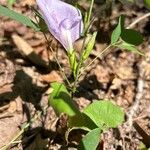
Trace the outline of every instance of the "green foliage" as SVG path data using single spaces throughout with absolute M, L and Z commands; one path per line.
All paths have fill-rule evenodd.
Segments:
M 122 123 L 124 119 L 124 114 L 120 107 L 116 106 L 109 101 L 105 101 L 105 100 L 103 101 L 96 101 L 91 104 L 84 109 L 82 113 L 78 113 L 78 114 L 72 117 L 70 117 L 68 124 L 71 129 L 71 130 L 76 129 L 82 129 L 88 131 L 89 131 L 85 137 L 81 140 L 79 147 L 79 149 L 84 150 L 95 150 L 100 140 L 100 133 L 107 128 L 116 127 Z
M 27 26 L 32 28 L 37 31 L 41 30 L 40 29 L 38 25 L 39 24 L 37 24 L 29 18 L 21 14 L 7 8 L 1 5 L 0 6 L 0 14 L 6 16 L 19 22 Z
M 140 55 L 143 55 L 144 57 L 144 54 L 138 50 L 137 49 L 134 45 L 124 42 L 121 43 L 116 46 L 119 47 L 123 49 L 125 49 L 132 52 L 136 53 Z
M 103 126 L 110 127 L 116 127 L 121 124 L 124 120 L 124 114 L 122 110 L 121 111 L 120 107 L 116 106 L 109 101 L 108 101 L 102 100 L 104 101 L 96 101 L 92 103 L 92 104 L 85 108 L 86 109 L 82 112 L 85 114 L 99 127 L 102 128 Z
M 86 114 L 82 113 L 78 113 L 78 114 L 74 116 L 69 118 L 68 125 L 69 128 L 82 129 L 88 131 L 90 131 L 98 127 Z
M 101 130 L 100 128 L 96 128 L 94 129 L 86 134 L 86 135 L 81 141 L 79 145 L 78 150 L 96 150 L 96 149 L 98 145 L 100 140 L 100 136 Z
M 111 44 L 112 44 L 116 43 L 119 39 L 122 31 L 124 27 L 124 16 L 120 16 L 118 25 L 116 27 L 112 33 L 111 38 Z
M 86 129 L 93 130 L 93 129 L 98 127 L 102 129 L 105 127 L 111 128 L 112 127 L 116 127 L 122 123 L 124 119 L 124 114 L 120 107 L 116 106 L 109 101 L 105 101 L 106 100 L 102 101 L 96 101 L 91 104 L 84 109 L 83 113 L 78 114 L 70 119 L 69 123 L 69 127 L 77 127 L 83 129 L 84 126 Z
M 136 46 L 141 44 L 143 41 L 143 36 L 138 32 L 132 29 L 123 29 L 121 33 L 121 36 L 122 40 L 123 40 L 127 43 L 134 45 L 136 45 Z
M 138 32 L 132 29 L 125 29 L 124 26 L 124 16 L 120 16 L 118 25 L 117 26 L 112 33 L 111 38 L 111 44 L 115 44 L 120 38 L 127 43 L 134 45 L 138 45 L 142 43 L 143 41 L 143 36 Z
M 120 48 L 125 49 L 129 51 L 137 53 L 141 55 L 145 55 L 143 53 L 136 49 L 138 48 L 134 47 L 140 45 L 143 41 L 143 36 L 138 32 L 132 29 L 125 29 L 124 26 L 124 18 L 122 15 L 119 19 L 119 22 L 117 26 L 112 33 L 111 38 L 111 45 L 116 46 Z
M 70 65 L 70 68 L 73 74 L 74 78 L 76 78 L 76 75 L 78 63 L 77 63 L 75 51 L 71 49 L 71 50 L 66 51 L 68 52 L 68 56 Z
M 68 115 L 69 116 L 73 116 L 79 113 L 79 111 L 74 104 L 72 99 L 70 95 L 65 86 L 61 83 L 53 82 L 55 83 L 51 83 L 51 87 L 53 91 L 52 92 L 49 97 L 49 102 L 51 106 L 52 106 L 58 116 L 59 115 L 62 113 L 64 113 Z
M 88 41 L 88 43 L 87 43 L 84 51 L 82 57 L 83 61 L 84 61 L 88 58 L 90 54 L 93 49 L 95 43 L 97 32 L 94 32 L 93 34 Z
M 147 148 L 145 144 L 141 143 L 140 142 L 140 146 L 139 149 L 142 150 L 150 150 L 150 148 Z

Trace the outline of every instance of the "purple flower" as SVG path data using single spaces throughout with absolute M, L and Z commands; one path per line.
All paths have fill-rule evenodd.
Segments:
M 71 5 L 66 3 L 59 0 L 37 0 L 37 3 L 41 11 L 45 21 L 48 26 L 49 30 L 54 37 L 61 43 L 66 50 L 73 50 L 73 43 L 79 38 L 81 33 L 83 30 L 83 25 L 81 13 L 78 9 Z

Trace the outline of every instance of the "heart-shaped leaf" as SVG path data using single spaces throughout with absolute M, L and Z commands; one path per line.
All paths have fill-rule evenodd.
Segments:
M 108 127 L 116 127 L 122 123 L 124 119 L 124 114 L 120 107 L 115 105 L 112 102 L 104 100 L 102 101 L 96 101 L 94 102 L 84 109 L 83 113 L 85 113 L 97 126 L 101 128 L 104 125 Z

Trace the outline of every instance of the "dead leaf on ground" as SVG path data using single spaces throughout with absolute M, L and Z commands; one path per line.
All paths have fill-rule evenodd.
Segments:
M 63 82 L 63 80 L 61 76 L 55 71 L 53 71 L 48 74 L 44 75 L 42 75 L 40 76 L 40 80 L 43 82 L 49 83 L 57 81 L 55 82 Z
M 21 37 L 15 34 L 13 34 L 12 37 L 13 40 L 18 49 L 19 53 L 24 57 L 27 57 L 30 61 L 39 66 L 46 67 L 46 68 L 48 67 L 46 62 L 38 55 L 34 52 L 33 48 Z
M 8 144 L 17 134 L 20 130 L 20 126 L 23 120 L 23 114 L 16 111 L 17 109 L 21 111 L 22 111 L 22 106 L 23 105 L 17 104 L 20 101 L 16 100 L 16 101 L 12 101 L 9 105 L 9 106 L 8 110 L 6 110 L 5 109 L 5 114 L 6 114 L 3 118 L 0 118 L 0 149 L 3 146 Z M 17 107 L 21 107 L 21 108 L 17 108 Z M 6 111 L 7 111 L 7 115 L 6 112 Z M 10 115 L 12 116 L 9 116 Z

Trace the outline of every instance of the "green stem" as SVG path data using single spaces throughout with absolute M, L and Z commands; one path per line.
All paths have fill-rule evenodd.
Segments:
M 72 94 L 74 94 L 75 93 L 78 80 L 87 67 L 88 67 L 99 57 L 104 53 L 112 46 L 114 45 L 109 45 L 103 50 L 101 50 L 103 51 L 99 53 L 86 67 L 82 70 L 81 69 L 83 62 L 81 58 L 78 64 L 76 78 L 74 82 L 74 84 L 72 90 Z
M 90 63 L 86 66 L 78 76 L 79 78 L 82 74 L 82 72 L 84 72 L 86 69 L 87 68 L 99 57 L 109 49 L 110 49 L 111 46 L 114 46 L 110 44 L 111 45 L 109 45 L 96 56 Z
M 87 21 L 88 26 L 89 26 L 91 17 L 93 7 L 94 1 L 95 0 L 92 0 L 91 3 L 89 13 Z
M 94 1 L 95 0 L 91 0 L 90 8 L 88 13 L 89 14 L 85 15 L 84 28 L 83 36 L 84 35 L 85 36 L 87 34 L 92 23 L 92 21 L 90 21 L 91 19 L 92 12 Z
M 76 89 L 76 87 L 78 80 L 81 68 L 82 68 L 83 62 L 83 57 L 84 49 L 85 45 L 86 37 L 84 37 L 82 46 L 81 50 L 81 54 L 79 59 L 79 63 L 77 65 L 76 71 L 76 75 L 74 83 L 72 89 L 72 95 L 75 93 Z
M 73 50 L 68 50 L 68 56 L 71 69 L 72 72 L 75 80 L 76 77 L 77 67 L 78 64 L 76 58 L 75 51 Z

